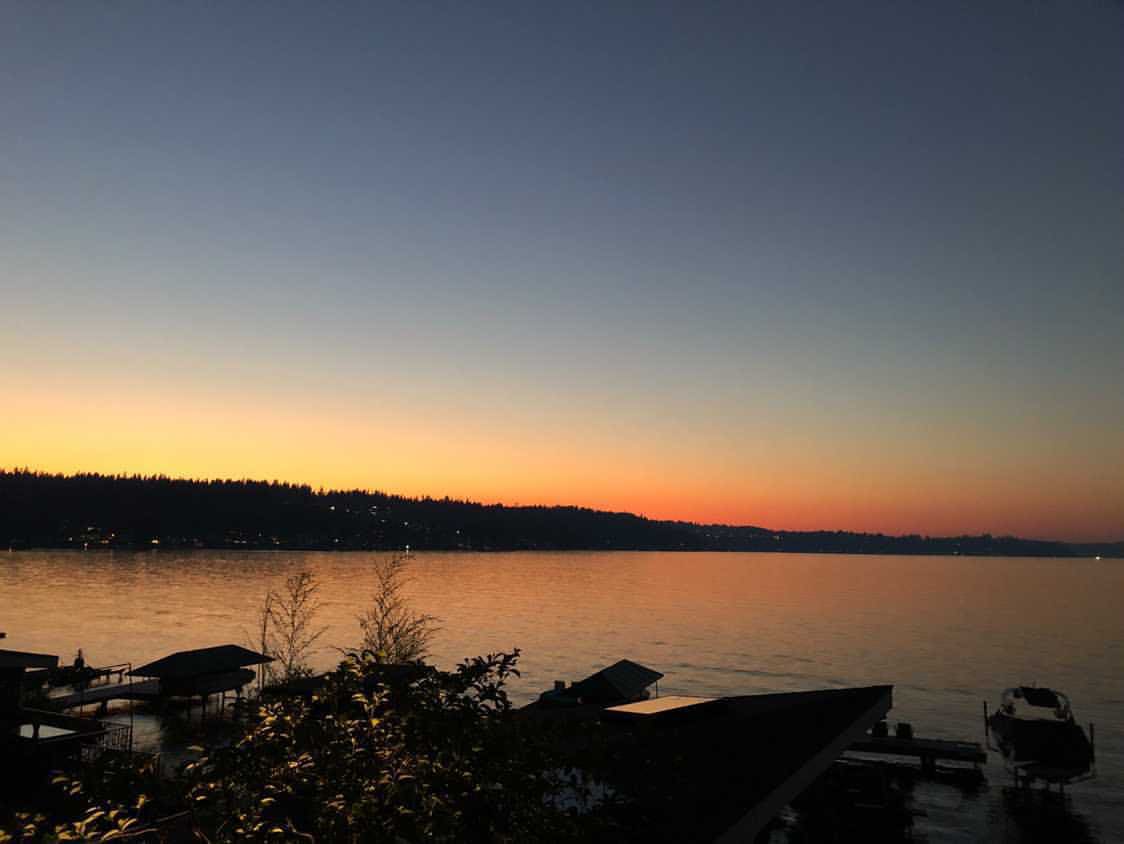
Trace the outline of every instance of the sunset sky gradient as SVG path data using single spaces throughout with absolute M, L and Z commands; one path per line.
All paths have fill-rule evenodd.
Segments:
M 209 4 L 121 2 L 0 5 L 0 467 L 265 478 L 512 503 L 571 503 L 669 518 L 807 528 L 943 534 L 985 532 L 1086 540 L 1124 539 L 1124 14 L 1120 3 L 651 4 L 642 11 L 592 4 Z

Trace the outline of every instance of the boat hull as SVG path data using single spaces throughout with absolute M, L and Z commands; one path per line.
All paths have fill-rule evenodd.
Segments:
M 1000 750 L 1008 762 L 1022 769 L 1030 775 L 1044 779 L 1065 780 L 1083 776 L 1091 770 L 1093 762 L 1092 747 L 1084 731 L 1073 721 L 1052 721 L 1018 718 L 999 712 L 989 718 L 989 725 Z

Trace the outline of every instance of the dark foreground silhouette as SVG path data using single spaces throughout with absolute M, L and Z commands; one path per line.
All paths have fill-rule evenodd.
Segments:
M 1073 543 L 990 536 L 928 537 L 821 531 L 807 532 L 780 531 L 752 526 L 704 525 L 687 522 L 650 520 L 630 513 L 615 513 L 570 506 L 504 506 L 449 499 L 409 498 L 380 492 L 314 490 L 307 485 L 243 480 L 189 480 L 155 476 L 59 475 L 19 470 L 0 472 L 0 546 L 12 548 L 186 547 L 217 548 L 337 549 L 530 550 L 685 550 L 1089 557 L 1124 557 L 1124 543 Z

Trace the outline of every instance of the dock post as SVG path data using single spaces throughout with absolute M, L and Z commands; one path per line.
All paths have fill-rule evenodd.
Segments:
M 134 731 L 134 712 L 136 701 L 132 694 L 133 686 L 132 663 L 127 663 L 129 680 L 129 692 L 130 696 L 129 703 L 129 753 L 131 757 L 133 751 Z M 119 679 L 123 683 L 123 674 Z

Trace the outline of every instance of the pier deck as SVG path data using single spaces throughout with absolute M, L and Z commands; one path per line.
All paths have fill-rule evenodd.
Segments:
M 167 698 L 200 698 L 204 700 L 212 695 L 223 695 L 227 692 L 237 692 L 240 696 L 242 688 L 252 682 L 255 673 L 245 669 L 192 677 L 189 682 L 178 684 L 157 678 L 133 682 L 99 685 L 65 695 L 49 698 L 52 703 L 64 709 L 93 704 L 100 704 L 115 700 L 136 700 L 149 701 Z
M 159 680 L 148 680 L 143 682 L 107 684 L 51 698 L 51 703 L 63 709 L 73 708 L 90 704 L 99 704 L 114 700 L 154 700 L 160 696 Z
M 933 770 L 937 761 L 948 761 L 977 764 L 986 763 L 987 755 L 982 745 L 975 742 L 954 741 L 937 739 L 884 737 L 868 736 L 848 747 L 850 751 L 867 754 L 890 755 L 920 758 L 923 770 Z

